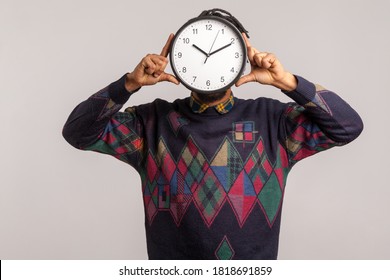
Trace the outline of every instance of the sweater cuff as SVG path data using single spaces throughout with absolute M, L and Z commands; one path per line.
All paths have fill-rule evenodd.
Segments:
M 125 88 L 126 74 L 125 74 L 118 80 L 110 84 L 108 88 L 109 95 L 111 100 L 112 100 L 117 104 L 125 104 L 133 93 L 137 92 L 140 88 L 130 92 Z
M 296 89 L 292 91 L 281 91 L 291 98 L 296 102 L 301 105 L 304 105 L 314 99 L 316 92 L 316 86 L 312 83 L 305 79 L 299 76 L 295 75 L 298 84 Z

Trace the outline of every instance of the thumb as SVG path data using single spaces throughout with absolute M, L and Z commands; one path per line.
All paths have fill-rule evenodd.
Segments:
M 175 76 L 171 75 L 172 74 L 168 74 L 164 72 L 159 76 L 159 82 L 164 81 L 170 82 L 175 84 L 177 85 L 181 84 L 180 83 Z
M 249 82 L 253 82 L 256 81 L 254 75 L 251 73 L 248 74 L 243 76 L 235 83 L 236 87 L 238 87 L 244 84 Z

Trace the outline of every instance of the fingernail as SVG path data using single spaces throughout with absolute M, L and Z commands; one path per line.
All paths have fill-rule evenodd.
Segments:
M 160 76 L 156 73 L 155 73 L 152 75 L 156 78 Z

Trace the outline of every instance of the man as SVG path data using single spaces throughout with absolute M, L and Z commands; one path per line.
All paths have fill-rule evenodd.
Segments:
M 150 259 L 277 259 L 282 202 L 286 178 L 293 165 L 302 159 L 324 150 L 351 142 L 362 132 L 363 125 L 359 116 L 347 103 L 334 93 L 286 71 L 274 54 L 259 51 L 252 46 L 243 31 L 251 67 L 250 73 L 237 80 L 236 87 L 251 82 L 274 86 L 295 101 L 287 104 L 261 97 L 255 100 L 245 100 L 234 97 L 231 89 L 211 96 L 192 92 L 190 97 L 170 102 L 158 99 L 151 103 L 127 108 L 124 112 L 119 112 L 130 96 L 143 87 L 157 84 L 164 81 L 179 84 L 175 76 L 165 72 L 168 61 L 167 57 L 174 34 L 170 35 L 160 55 L 152 54 L 145 56 L 134 70 L 95 94 L 77 106 L 71 114 L 64 127 L 63 134 L 66 140 L 76 148 L 109 154 L 133 166 L 141 176 L 144 201 L 148 253 Z

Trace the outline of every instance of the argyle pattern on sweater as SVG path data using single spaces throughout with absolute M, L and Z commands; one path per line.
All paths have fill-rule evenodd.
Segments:
M 286 103 L 264 98 L 253 100 L 235 99 L 227 114 L 220 114 L 213 108 L 207 108 L 201 113 L 193 113 L 191 99 L 187 98 L 170 103 L 159 99 L 152 103 L 128 108 L 123 112 L 118 111 L 126 101 L 123 95 L 123 78 L 97 93 L 82 103 L 73 111 L 64 128 L 64 137 L 76 148 L 108 154 L 133 166 L 141 176 L 149 259 L 276 259 L 277 255 L 282 205 L 287 178 L 292 167 L 299 161 L 324 150 L 350 142 L 360 134 L 362 127 L 361 120 L 354 110 L 334 93 L 298 77 L 298 90 L 286 93 L 297 103 Z

